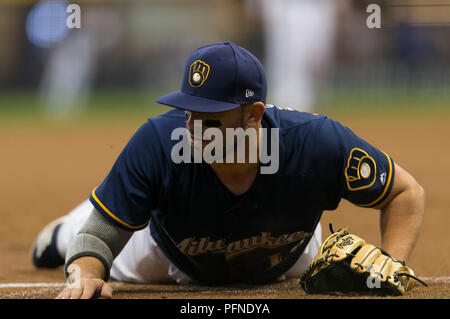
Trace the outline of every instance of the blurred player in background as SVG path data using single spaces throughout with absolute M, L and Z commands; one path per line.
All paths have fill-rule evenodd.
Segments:
M 314 106 L 317 88 L 320 82 L 330 65 L 334 46 L 334 34 L 338 7 L 341 1 L 325 0 L 279 0 L 275 1 L 269 0 L 256 1 L 251 0 L 251 5 L 255 5 L 259 2 L 262 7 L 261 13 L 264 21 L 266 64 L 269 76 L 268 81 L 270 89 L 268 93 L 271 99 L 275 100 L 281 105 L 286 105 L 304 111 L 311 111 Z
M 43 64 L 42 74 L 38 86 L 38 93 L 47 114 L 56 119 L 67 120 L 81 113 L 86 105 L 97 75 L 102 55 L 105 51 L 112 50 L 118 42 L 122 28 L 120 17 L 117 9 L 93 5 L 83 6 L 82 15 L 80 10 L 80 26 L 72 28 L 67 25 L 69 16 L 67 9 L 69 2 L 65 1 L 39 1 L 29 9 L 26 21 L 26 31 L 28 39 L 37 53 Z

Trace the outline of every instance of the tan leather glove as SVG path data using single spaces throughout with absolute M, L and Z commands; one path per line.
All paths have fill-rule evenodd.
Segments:
M 415 276 L 413 270 L 406 266 L 404 262 L 396 260 L 386 252 L 366 242 L 361 238 L 353 234 L 349 234 L 346 227 L 334 233 L 330 225 L 331 234 L 322 244 L 317 254 L 301 277 L 300 282 L 305 291 L 310 294 L 320 294 L 336 292 L 349 293 L 353 292 L 366 293 L 373 293 L 379 295 L 402 295 L 413 288 L 419 282 L 426 286 L 424 282 Z

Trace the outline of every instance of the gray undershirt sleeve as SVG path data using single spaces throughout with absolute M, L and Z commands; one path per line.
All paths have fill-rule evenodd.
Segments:
M 103 264 L 105 268 L 105 282 L 109 279 L 110 269 L 114 260 L 124 247 L 134 232 L 125 230 L 117 226 L 108 220 L 97 210 L 93 208 L 92 212 L 80 230 L 74 238 L 71 243 L 66 254 L 64 273 L 67 279 L 69 277 L 68 270 L 69 265 L 75 260 L 81 257 L 90 256 L 99 259 Z

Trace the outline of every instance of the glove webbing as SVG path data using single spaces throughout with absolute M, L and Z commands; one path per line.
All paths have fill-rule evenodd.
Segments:
M 317 267 L 327 262 L 325 258 L 320 258 L 309 265 L 303 274 L 300 281 L 303 282 L 303 278 L 308 277 L 316 268 Z M 395 275 L 398 277 L 403 277 L 403 276 L 414 279 L 415 280 L 420 283 L 426 287 L 428 287 L 428 285 L 417 277 L 413 275 L 406 273 L 399 273 Z M 380 249 L 382 253 L 395 260 L 391 255 L 379 247 L 378 249 Z M 336 236 L 336 237 L 331 245 L 331 247 L 342 237 L 340 236 Z M 330 222 L 329 227 L 331 233 L 334 233 L 334 231 L 331 223 Z M 337 255 L 335 254 L 330 254 L 325 257 L 337 257 Z M 356 255 L 347 253 L 347 257 L 351 256 L 352 257 L 356 257 L 354 256 Z M 383 276 L 380 272 L 375 273 L 382 278 L 383 278 Z M 344 231 L 343 236 L 345 236 L 349 233 L 346 231 Z M 398 261 L 404 265 L 405 265 L 405 261 Z M 357 265 L 360 266 L 362 265 Z

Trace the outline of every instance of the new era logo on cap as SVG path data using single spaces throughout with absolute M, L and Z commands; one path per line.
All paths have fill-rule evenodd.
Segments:
M 180 90 L 158 98 L 156 102 L 181 109 L 197 112 L 224 112 L 238 107 L 242 104 L 247 104 L 259 101 L 265 102 L 266 96 L 266 78 L 263 66 L 257 58 L 250 52 L 230 42 L 224 42 L 202 47 L 194 51 L 187 60 L 182 85 Z

